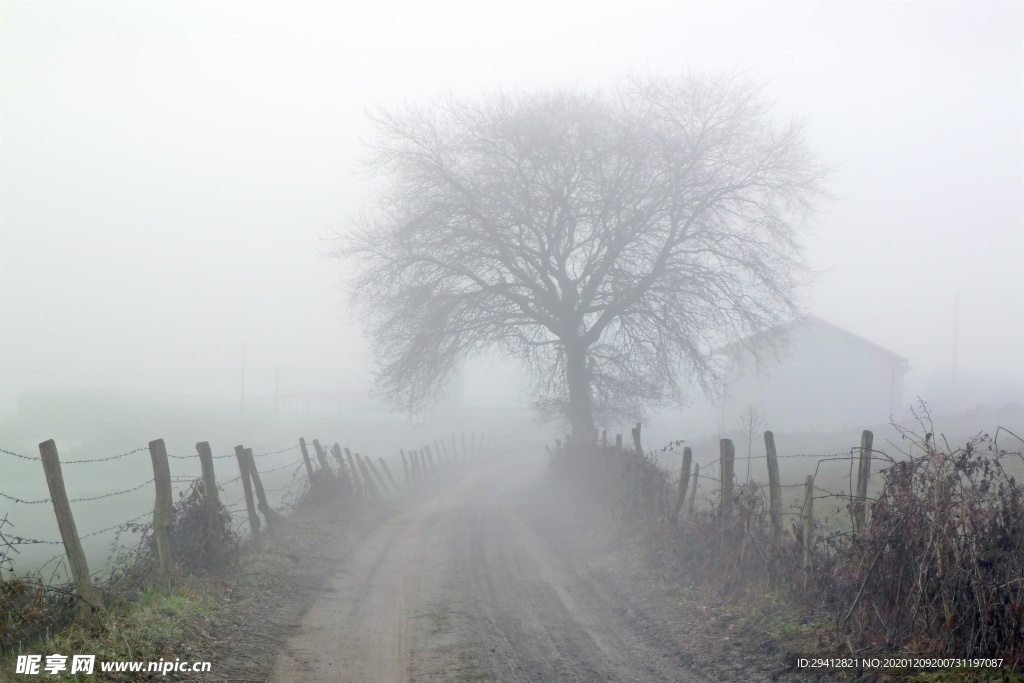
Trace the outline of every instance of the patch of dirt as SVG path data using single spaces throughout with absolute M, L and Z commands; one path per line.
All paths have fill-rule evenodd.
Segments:
M 319 508 L 303 510 L 289 518 L 286 528 L 277 538 L 265 538 L 266 549 L 259 555 L 249 558 L 238 567 L 239 574 L 221 579 L 211 578 L 211 583 L 232 596 L 230 615 L 211 631 L 204 645 L 205 655 L 212 663 L 211 672 L 202 675 L 203 680 L 242 683 L 266 681 L 278 655 L 300 624 L 304 613 L 323 595 L 324 586 L 365 536 L 395 513 L 399 504 L 383 503 L 354 505 L 330 502 Z
M 704 670 L 675 632 L 694 630 L 695 625 L 670 622 L 677 615 L 660 604 L 661 597 L 616 564 L 606 542 L 566 544 L 565 529 L 542 491 L 543 470 L 537 463 L 504 462 L 482 466 L 428 500 L 401 510 L 371 530 L 339 566 L 326 594 L 314 604 L 276 662 L 271 680 L 280 683 L 304 681 L 624 681 L 719 681 L 717 673 Z

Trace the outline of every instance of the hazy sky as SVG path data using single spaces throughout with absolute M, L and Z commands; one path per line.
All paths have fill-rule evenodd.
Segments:
M 353 390 L 365 384 L 367 358 L 360 330 L 344 305 L 339 264 L 319 257 L 320 240 L 355 211 L 365 184 L 353 171 L 367 129 L 362 113 L 370 106 L 421 100 L 447 88 L 459 93 L 537 85 L 604 85 L 626 72 L 740 67 L 767 81 L 779 115 L 806 118 L 812 144 L 824 161 L 841 166 L 808 253 L 821 273 L 807 306 L 816 314 L 911 358 L 910 389 L 951 366 L 954 295 L 960 294 L 960 370 L 1024 384 L 1024 3 L 968 2 L 514 2 L 348 3 L 52 2 L 3 0 L 0 12 L 0 404 L 8 410 L 18 392 L 39 389 L 110 389 L 237 400 L 242 344 L 247 348 L 249 395 L 268 395 L 280 364 L 283 391 Z

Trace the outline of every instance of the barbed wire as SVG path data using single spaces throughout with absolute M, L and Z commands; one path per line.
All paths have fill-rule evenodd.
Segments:
M 48 503 L 52 500 L 49 498 L 37 500 L 27 500 L 21 499 L 11 495 L 0 492 L 0 497 L 17 503 L 29 505 Z
M 100 458 L 71 460 L 59 462 L 62 465 L 97 463 L 110 461 L 122 458 L 141 452 L 148 451 L 148 447 L 142 447 L 123 453 L 117 455 Z
M 104 529 L 92 532 L 80 537 L 84 539 L 92 537 L 114 530 L 123 528 L 145 517 L 150 517 L 153 513 L 151 510 L 128 520 Z
M 4 449 L 0 449 L 0 453 L 1 453 L 18 458 L 33 461 L 37 461 L 41 459 L 39 456 L 29 456 L 10 451 Z
M 95 496 L 77 498 L 68 500 L 70 502 L 81 502 L 102 499 L 125 494 L 140 489 L 149 484 L 153 483 L 156 479 L 150 479 L 134 487 L 118 491 Z
M 149 451 L 148 445 L 115 455 L 99 458 L 86 458 L 71 460 L 60 460 L 61 465 L 68 465 L 98 463 L 120 459 L 137 453 Z M 31 456 L 0 448 L 0 453 L 17 458 L 32 461 L 41 461 L 41 456 Z M 253 453 L 254 457 L 265 457 L 283 453 L 300 448 L 299 443 L 276 451 L 260 453 Z M 198 458 L 198 454 L 179 455 L 168 453 L 167 457 L 173 459 L 189 459 Z M 235 458 L 235 452 L 211 456 L 215 459 Z
M 295 467 L 299 466 L 304 464 L 304 460 L 298 460 L 275 468 L 264 470 L 258 474 L 265 474 L 277 471 L 288 468 Z
M 37 544 L 54 545 L 59 545 L 63 543 L 62 541 L 57 541 L 34 539 L 12 535 L 10 536 L 6 536 L 6 540 L 12 545 L 33 545 Z

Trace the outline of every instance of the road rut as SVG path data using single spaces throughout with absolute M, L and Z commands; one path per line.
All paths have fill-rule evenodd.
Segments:
M 430 498 L 406 503 L 353 547 L 276 662 L 271 680 L 277 683 L 312 681 L 392 683 L 418 681 L 701 681 L 705 678 L 687 668 L 672 638 L 652 632 L 610 588 L 588 578 L 582 559 L 550 532 L 552 520 L 540 492 L 541 468 L 527 463 L 491 463 L 442 486 Z

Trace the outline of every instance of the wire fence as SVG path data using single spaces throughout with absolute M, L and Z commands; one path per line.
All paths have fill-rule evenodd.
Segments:
M 37 486 L 48 486 L 51 497 L 30 496 L 20 491 L 0 490 L 0 503 L 6 503 L 6 514 L 0 506 L 0 565 L 11 570 L 14 555 L 22 555 L 21 546 L 68 546 L 64 528 L 60 524 L 60 505 L 85 504 L 121 499 L 117 506 L 105 505 L 82 514 L 82 520 L 104 519 L 99 529 L 83 529 L 84 533 L 74 532 L 76 542 L 111 535 L 115 543 L 126 532 L 144 535 L 153 528 L 159 510 L 162 485 L 171 500 L 185 501 L 203 484 L 201 473 L 162 474 L 158 461 L 193 462 L 208 467 L 200 454 L 167 454 L 160 439 L 146 446 L 106 456 L 60 460 L 52 441 L 40 445 L 40 456 L 0 448 L 0 470 L 3 458 L 39 463 Z M 229 467 L 240 474 L 220 473 L 215 483 L 223 511 L 232 519 L 230 525 L 238 538 L 246 537 L 247 526 L 252 528 L 253 500 L 247 496 L 249 483 L 260 500 L 260 511 L 292 508 L 317 480 L 348 481 L 358 486 L 359 495 L 386 495 L 390 486 L 397 495 L 399 488 L 382 458 L 383 468 L 379 473 L 372 459 L 353 454 L 336 444 L 326 452 L 315 439 L 310 443 L 316 452 L 312 454 L 303 438 L 298 443 L 260 453 L 238 447 L 235 452 L 209 456 L 211 461 L 236 460 Z M 100 465 L 114 461 L 125 463 L 135 456 L 139 463 L 152 468 L 154 476 L 138 484 L 71 497 L 66 494 L 63 482 L 55 489 L 48 466 L 44 446 L 51 447 L 58 479 L 66 478 L 60 472 L 64 466 Z M 430 446 L 409 452 L 408 470 L 404 451 L 398 472 L 405 472 L 405 486 L 418 485 L 435 465 Z M 138 504 L 140 492 L 152 485 L 157 490 L 157 505 L 149 498 L 146 508 L 118 521 L 108 519 L 110 512 L 120 513 Z M 21 530 L 13 517 L 22 506 L 31 510 L 53 505 L 55 518 L 32 512 L 27 529 Z M 81 485 L 84 477 L 77 467 L 67 479 Z M 476 435 L 472 433 L 470 456 L 476 451 Z M 452 435 L 452 459 L 460 455 Z M 60 527 L 60 538 L 44 530 Z M 266 466 L 256 467 L 255 458 L 263 458 Z M 50 562 L 38 557 L 39 566 L 46 568 Z M 437 465 L 441 463 L 441 451 L 435 451 Z M 301 458 L 287 457 L 301 449 Z M 104 483 L 111 478 L 106 469 Z
M 13 532 L 9 515 L 20 506 L 53 505 L 52 497 L 30 498 L 0 489 L 0 500 L 10 504 L 7 516 L 0 518 L 6 528 L 0 528 L 0 559 L 9 558 L 13 554 L 21 554 L 17 546 L 45 546 L 62 545 L 64 540 L 51 538 L 38 538 Z M 274 505 L 280 505 L 287 494 L 296 494 L 298 488 L 307 484 L 304 478 L 298 479 L 305 461 L 301 457 L 263 470 L 260 474 L 264 476 L 287 470 L 293 471 L 289 482 L 264 488 L 265 493 L 282 494 Z M 79 540 L 93 539 L 108 534 L 119 534 L 151 524 L 154 511 L 150 509 L 137 515 L 80 535 Z M 110 456 L 61 460 L 60 466 L 98 464 L 122 460 L 141 453 L 140 461 L 148 463 L 150 447 L 140 447 Z M 135 485 L 91 495 L 69 498 L 68 503 L 82 503 L 110 499 L 135 493 L 155 483 L 154 477 Z M 173 475 L 171 479 L 176 497 L 180 497 L 200 479 L 200 475 Z M 231 515 L 242 517 L 242 523 L 236 531 L 243 531 L 247 515 L 245 507 L 234 507 L 246 499 L 241 495 L 226 507 Z M 0 456 L 31 462 L 42 462 L 42 457 L 0 448 Z M 302 447 L 298 443 L 287 447 L 260 453 L 253 453 L 254 458 L 273 457 L 298 450 Z M 240 490 L 241 474 L 216 482 L 221 489 L 237 484 Z M 200 461 L 198 454 L 167 454 L 168 458 L 179 461 Z M 216 461 L 236 457 L 236 452 L 212 456 Z

